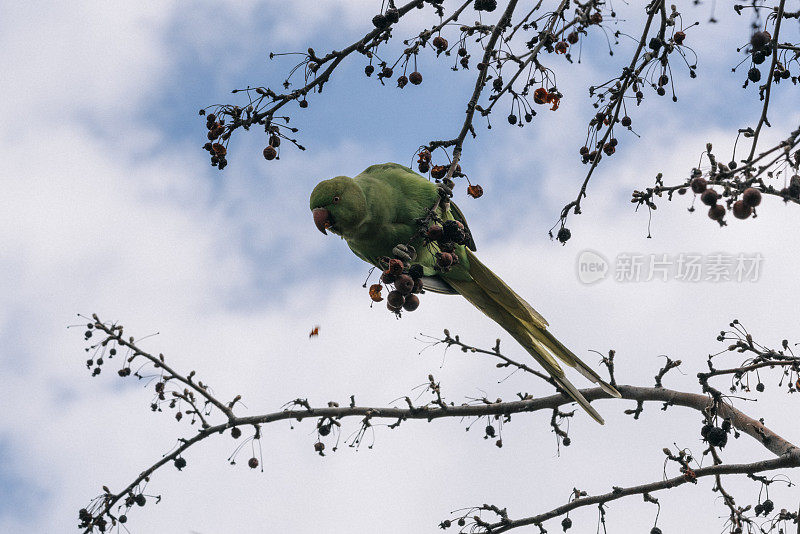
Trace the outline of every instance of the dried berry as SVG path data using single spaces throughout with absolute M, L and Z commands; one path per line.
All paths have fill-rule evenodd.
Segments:
M 572 527 L 572 520 L 568 517 L 566 517 L 562 520 L 561 525 L 564 532 L 565 532 Z
M 386 10 L 384 15 L 389 23 L 398 23 L 400 16 L 399 11 L 395 8 L 390 8 Z
M 431 176 L 435 179 L 439 179 L 443 178 L 446 174 L 448 169 L 444 166 L 440 165 L 435 165 L 431 170 Z
M 251 457 L 248 462 L 248 466 L 252 469 L 253 469 L 257 468 L 259 464 L 259 460 L 255 457 Z
M 535 103 L 540 104 L 547 104 L 548 91 L 543 88 L 539 88 L 534 91 L 533 99 Z
M 750 207 L 757 207 L 761 202 L 762 197 L 761 193 L 758 189 L 750 187 L 745 190 L 742 195 L 742 199 L 745 204 Z
M 573 31 L 567 37 L 567 41 L 571 44 L 575 44 L 579 41 L 579 37 L 578 33 Z
M 322 442 L 316 442 L 314 445 L 314 450 L 319 453 L 321 454 L 323 452 L 325 448 L 325 444 Z
M 471 185 L 467 187 L 467 194 L 472 197 L 477 199 L 483 195 L 483 190 L 481 186 L 476 184 L 477 185 Z
M 387 298 L 387 306 L 390 310 L 395 311 L 399 311 L 403 305 L 405 300 L 404 295 L 400 292 L 395 290 L 388 293 Z
M 372 301 L 379 302 L 383 300 L 383 298 L 381 295 L 382 286 L 379 284 L 372 284 L 369 289 L 369 295 Z
M 712 220 L 719 221 L 723 219 L 725 214 L 725 210 L 724 206 L 718 204 L 713 206 L 709 210 L 708 215 Z
M 716 427 L 712 427 L 708 433 L 705 439 L 711 445 L 717 447 L 722 448 L 727 444 L 728 434 L 722 428 Z
M 444 232 L 442 227 L 438 225 L 433 225 L 428 228 L 427 232 L 427 236 L 430 241 L 437 241 L 443 239 L 444 235 Z
M 271 160 L 275 159 L 277 155 L 277 151 L 273 146 L 269 145 L 263 151 L 263 155 L 266 160 Z
M 450 267 L 453 262 L 453 258 L 451 254 L 447 252 L 438 252 L 437 255 L 437 265 L 441 268 L 446 269 Z
M 364 70 L 367 77 L 371 76 L 373 74 L 375 69 L 373 65 L 367 65 Z
M 409 269 L 408 274 L 415 280 L 420 279 L 424 274 L 423 265 L 416 263 L 418 264 L 412 264 Z
M 395 286 L 397 290 L 403 295 L 407 295 L 411 293 L 414 287 L 414 281 L 412 277 L 406 274 L 401 274 L 396 278 L 395 282 Z
M 621 122 L 622 126 L 627 127 L 629 127 L 631 124 L 631 118 L 628 116 L 624 116 L 621 120 Z
M 413 294 L 409 294 L 405 299 L 403 304 L 403 308 L 407 311 L 412 312 L 418 308 L 420 302 L 418 297 Z
M 406 86 L 408 82 L 408 78 L 404 75 L 401 75 L 397 80 L 397 87 L 402 89 L 402 88 Z
M 448 220 L 443 222 L 444 239 L 447 241 L 452 241 L 460 245 L 466 243 L 466 232 L 463 224 L 455 220 Z
M 754 49 L 760 49 L 766 47 L 770 43 L 771 39 L 771 34 L 766 31 L 761 31 L 759 32 L 755 32 L 751 37 L 750 42 Z
M 422 82 L 422 76 L 420 72 L 416 71 L 413 71 L 409 76 L 409 81 L 414 85 L 420 85 Z
M 748 72 L 748 78 L 753 82 L 758 82 L 761 78 L 761 74 L 759 69 L 755 67 L 752 67 Z
M 558 54 L 565 54 L 568 50 L 569 46 L 566 41 L 559 41 L 555 46 L 555 52 Z
M 673 39 L 676 44 L 680 45 L 684 42 L 686 35 L 683 31 L 679 31 L 674 34 Z
M 174 465 L 179 471 L 181 470 L 185 467 L 187 463 L 185 459 L 181 457 L 175 458 Z
M 448 41 L 444 38 L 440 36 L 438 36 L 433 39 L 432 43 L 435 48 L 439 51 L 443 51 L 447 49 L 448 47 Z
M 568 228 L 564 227 L 562 227 L 558 232 L 557 236 L 557 240 L 563 244 L 565 244 L 571 237 L 571 232 Z
M 414 287 L 412 291 L 412 293 L 420 293 L 424 288 L 424 286 L 421 278 L 416 278 L 414 281 Z
M 716 205 L 719 198 L 719 194 L 715 190 L 711 189 L 706 189 L 701 195 L 701 202 L 708 206 L 712 206 Z
M 381 281 L 385 284 L 390 284 L 394 283 L 395 279 L 395 275 L 390 272 L 387 270 L 382 273 L 381 277 Z
M 395 258 L 389 259 L 388 269 L 389 273 L 395 276 L 401 275 L 404 269 L 404 265 L 402 261 Z
M 390 24 L 386 16 L 382 14 L 378 14 L 373 17 L 372 22 L 375 27 L 379 29 L 384 29 Z
M 234 439 L 238 439 L 241 436 L 242 432 L 240 428 L 239 427 L 235 427 L 231 429 L 231 435 Z
M 703 193 L 707 188 L 707 182 L 703 177 L 694 178 L 691 182 L 691 188 L 694 193 L 699 194 Z
M 429 163 L 422 161 L 424 162 L 419 162 L 418 167 L 419 172 L 423 174 L 425 174 L 430 170 L 430 166 Z
M 748 205 L 745 204 L 743 200 L 739 200 L 734 203 L 732 207 L 732 211 L 735 217 L 739 219 L 747 219 L 752 213 L 752 208 Z

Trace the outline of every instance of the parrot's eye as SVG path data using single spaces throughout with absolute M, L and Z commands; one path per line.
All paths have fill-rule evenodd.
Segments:
M 340 197 L 338 196 L 334 196 L 333 198 L 333 202 L 336 203 L 338 203 L 340 199 Z

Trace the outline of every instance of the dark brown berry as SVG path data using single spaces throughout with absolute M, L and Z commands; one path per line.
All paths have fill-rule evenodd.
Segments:
M 577 32 L 571 32 L 567 37 L 567 41 L 571 44 L 575 44 L 579 41 L 579 36 Z
M 628 116 L 624 116 L 621 120 L 621 122 L 622 126 L 627 127 L 629 127 L 631 124 L 631 118 Z
M 379 29 L 384 29 L 390 24 L 386 16 L 382 14 L 378 14 L 373 17 L 372 22 L 375 27 Z
M 381 277 L 381 281 L 385 284 L 390 284 L 394 283 L 395 279 L 395 275 L 393 274 L 388 270 L 387 270 L 382 273 Z
M 453 258 L 451 254 L 447 252 L 441 252 L 437 254 L 437 265 L 441 268 L 449 268 L 453 262 Z
M 735 217 L 739 219 L 747 219 L 752 213 L 752 208 L 748 205 L 745 204 L 743 200 L 739 200 L 734 203 L 732 207 L 732 211 Z
M 750 207 L 757 207 L 761 202 L 762 197 L 761 193 L 758 189 L 750 187 L 743 192 L 742 199 L 745 204 Z
M 422 74 L 417 71 L 413 71 L 409 76 L 409 81 L 414 85 L 420 85 L 422 82 Z
M 396 8 L 389 8 L 384 14 L 386 18 L 389 23 L 396 23 L 398 22 L 400 17 L 399 12 Z
M 443 228 L 438 225 L 433 225 L 428 228 L 427 232 L 427 236 L 429 240 L 433 241 L 437 241 L 442 239 L 444 235 Z
M 259 460 L 255 457 L 251 457 L 248 462 L 248 466 L 252 469 L 253 469 L 257 468 L 259 464 Z
M 325 444 L 322 442 L 316 442 L 314 445 L 314 450 L 319 453 L 321 454 L 323 452 L 325 448 Z
M 433 39 L 432 43 L 435 48 L 440 51 L 445 51 L 448 47 L 448 41 L 444 38 L 440 36 L 438 36 Z
M 395 282 L 395 286 L 397 290 L 403 295 L 407 295 L 411 293 L 414 287 L 414 281 L 412 277 L 406 274 L 401 274 L 396 278 Z
M 396 276 L 401 275 L 404 269 L 404 265 L 402 261 L 395 258 L 389 259 L 388 270 L 391 274 Z
M 231 436 L 235 439 L 239 439 L 237 438 L 241 437 L 242 432 L 240 428 L 239 427 L 235 427 L 231 429 Z
M 679 31 L 674 34 L 673 39 L 675 43 L 679 45 L 683 44 L 684 41 L 686 37 L 686 35 L 683 31 Z
M 476 184 L 477 185 L 471 185 L 467 187 L 467 191 L 468 195 L 473 197 L 477 199 L 483 195 L 483 190 L 481 186 Z
M 770 43 L 771 39 L 771 34 L 766 31 L 761 31 L 759 32 L 755 32 L 751 37 L 750 42 L 754 49 L 760 49 L 766 47 Z
M 715 190 L 711 189 L 706 189 L 701 195 L 701 202 L 708 206 L 712 206 L 716 205 L 719 198 L 719 194 Z
M 387 298 L 387 306 L 390 310 L 394 311 L 398 311 L 403 305 L 405 298 L 403 294 L 396 290 L 388 293 Z
M 405 299 L 403 304 L 403 308 L 407 311 L 412 312 L 416 310 L 419 306 L 420 302 L 419 298 L 413 294 L 409 294 Z
M 269 145 L 263 151 L 263 155 L 266 160 L 271 160 L 275 159 L 277 155 L 277 151 L 273 146 Z
M 397 87 L 402 89 L 402 88 L 406 86 L 408 82 L 408 78 L 404 75 L 401 75 L 397 80 Z
M 721 221 L 724 217 L 725 213 L 725 209 L 723 205 L 716 204 L 709 209 L 708 216 L 713 220 L 717 221 Z
M 703 177 L 694 178 L 691 182 L 691 188 L 694 193 L 699 194 L 703 193 L 707 188 L 707 182 Z

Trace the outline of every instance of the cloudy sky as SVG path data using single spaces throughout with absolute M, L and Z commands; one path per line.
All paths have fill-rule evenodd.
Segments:
M 425 83 L 400 91 L 364 78 L 362 59 L 349 60 L 307 110 L 290 109 L 307 152 L 284 148 L 280 161 L 264 162 L 259 134 L 239 136 L 229 146 L 229 166 L 222 174 L 208 165 L 198 107 L 232 101 L 231 88 L 280 82 L 292 63 L 268 60 L 268 52 L 340 48 L 368 30 L 379 1 L 160 2 L 157 6 L 101 2 L 0 4 L 0 43 L 5 59 L 0 84 L 3 203 L 0 218 L 0 532 L 73 532 L 79 510 L 106 485 L 117 490 L 191 431 L 168 415 L 149 412 L 152 390 L 107 371 L 93 379 L 87 371 L 77 313 L 96 313 L 139 337 L 158 332 L 142 345 L 167 356 L 177 369 L 193 369 L 225 399 L 242 394 L 248 414 L 267 413 L 300 396 L 317 405 L 355 395 L 359 404 L 382 405 L 413 392 L 432 372 L 454 403 L 476 396 L 511 398 L 518 392 L 549 394 L 548 388 L 521 375 L 508 378 L 484 358 L 425 346 L 419 334 L 437 335 L 447 327 L 475 344 L 489 346 L 500 336 L 509 355 L 526 357 L 498 327 L 457 297 L 424 295 L 420 310 L 397 321 L 379 305 L 372 309 L 361 284 L 368 270 L 338 239 L 320 236 L 311 221 L 306 198 L 317 181 L 336 175 L 355 175 L 370 164 L 391 161 L 409 164 L 416 147 L 432 139 L 453 137 L 461 123 L 473 73 L 454 73 L 427 54 L 420 64 Z M 478 255 L 545 316 L 560 339 L 595 365 L 595 351 L 617 350 L 619 382 L 649 385 L 665 355 L 683 360 L 684 375 L 671 373 L 666 385 L 694 391 L 707 354 L 721 349 L 714 336 L 736 317 L 767 345 L 797 338 L 798 211 L 769 198 L 756 218 L 720 229 L 700 211 L 689 214 L 690 197 L 659 205 L 647 240 L 648 215 L 629 204 L 631 190 L 651 185 L 657 171 L 676 183 L 695 165 L 707 140 L 728 155 L 736 128 L 755 124 L 760 110 L 753 86 L 744 91 L 735 48 L 747 42 L 749 18 L 717 10 L 721 24 L 691 29 L 686 40 L 699 55 L 699 78 L 690 81 L 686 68 L 675 68 L 678 104 L 652 96 L 631 114 L 639 135 L 621 134 L 617 155 L 603 161 L 591 184 L 583 215 L 570 221 L 573 238 L 564 248 L 546 236 L 561 207 L 575 196 L 585 169 L 576 158 L 592 110 L 585 88 L 612 77 L 626 61 L 624 52 L 609 58 L 602 33 L 585 40 L 581 65 L 550 57 L 565 97 L 558 112 L 541 112 L 530 128 L 510 127 L 499 113 L 490 132 L 479 122 L 478 139 L 467 143 L 462 166 L 487 192 L 480 201 L 457 195 L 478 244 Z M 211 439 L 187 453 L 187 469 L 157 472 L 148 490 L 164 500 L 131 513 L 132 532 L 433 532 L 450 511 L 485 502 L 507 507 L 513 518 L 542 512 L 565 502 L 574 486 L 593 493 L 661 478 L 664 446 L 702 450 L 696 413 L 648 405 L 640 422 L 622 414 L 630 402 L 597 402 L 608 423 L 602 429 L 581 413 L 570 424 L 571 447 L 558 450 L 547 413 L 517 416 L 503 430 L 503 449 L 460 421 L 408 422 L 395 430 L 375 427 L 374 447 L 346 448 L 322 458 L 313 452 L 313 423 L 270 425 L 263 438 L 264 473 L 225 462 L 237 444 L 230 439 Z M 589 248 L 614 263 L 619 255 L 761 254 L 759 279 L 746 282 L 614 281 L 585 285 L 576 276 L 576 258 Z M 663 504 L 659 524 L 665 532 L 718 530 L 726 510 L 706 482 L 657 495 Z M 784 416 L 797 399 L 777 394 L 774 379 L 758 401 L 739 404 L 790 440 L 798 440 L 796 423 Z M 610 504 L 607 518 L 610 532 L 648 532 L 655 508 L 634 498 Z M 784 83 L 776 89 L 767 142 L 798 126 L 797 89 Z M 745 437 L 724 450 L 729 461 L 754 461 L 769 454 Z M 575 532 L 596 532 L 597 510 L 589 507 L 572 515 Z M 684 2 L 684 25 L 709 19 L 710 7 Z M 731 481 L 740 503 L 757 502 L 757 486 Z M 637 34 L 640 14 L 619 5 L 624 30 Z M 397 36 L 408 37 L 429 10 L 397 28 Z M 321 325 L 318 338 L 307 338 L 313 325 Z M 796 508 L 796 491 L 782 504 Z M 343 439 L 358 427 L 346 422 Z

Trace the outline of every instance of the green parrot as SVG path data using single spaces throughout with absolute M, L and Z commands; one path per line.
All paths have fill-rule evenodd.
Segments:
M 559 386 L 600 424 L 605 423 L 600 415 L 566 377 L 556 358 L 576 369 L 610 395 L 619 398 L 621 394 L 568 349 L 547 330 L 548 323 L 539 313 L 479 260 L 473 253 L 476 249 L 463 214 L 454 203 L 447 203 L 446 211 L 440 207 L 437 214 L 444 221 L 459 221 L 464 229 L 464 244 L 456 245 L 453 253 L 458 258 L 448 270 L 437 268 L 438 243 L 427 240 L 418 231 L 418 219 L 424 218 L 438 199 L 438 186 L 407 167 L 393 163 L 372 165 L 354 178 L 339 176 L 320 182 L 310 196 L 310 206 L 316 227 L 324 234 L 329 230 L 344 239 L 352 251 L 361 259 L 382 269 L 381 259 L 394 257 L 393 250 L 397 244 L 410 244 L 418 252 L 414 262 L 420 264 L 423 270 L 422 283 L 424 289 L 436 293 L 461 295 L 504 329 L 533 356 Z

